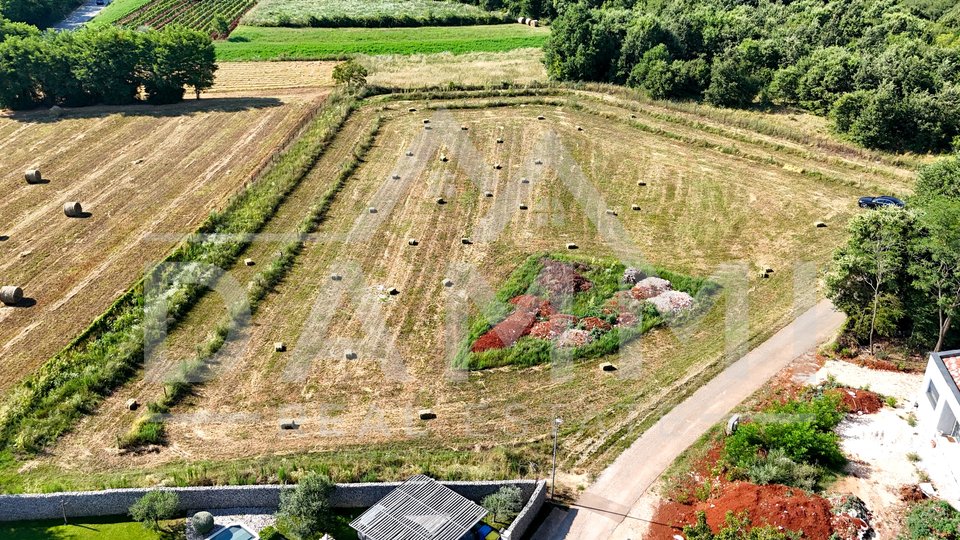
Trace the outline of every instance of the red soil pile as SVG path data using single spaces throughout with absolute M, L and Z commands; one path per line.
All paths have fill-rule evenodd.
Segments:
M 584 270 L 584 266 L 549 260 L 544 260 L 544 266 L 537 278 L 537 283 L 548 292 L 551 298 L 555 298 L 574 295 L 574 293 L 586 291 L 592 288 L 592 283 L 580 274 L 579 270 Z
M 893 371 L 898 372 L 902 370 L 897 366 L 898 365 L 890 361 L 877 359 L 859 359 L 855 361 L 856 364 L 870 369 L 886 371 Z
M 529 295 L 522 295 L 510 300 L 516 307 L 514 312 L 475 341 L 471 348 L 471 352 L 480 352 L 508 347 L 512 345 L 523 336 L 528 334 L 536 322 L 538 314 L 551 311 L 550 303 Z
M 638 317 L 632 313 L 626 312 L 619 314 L 617 318 L 616 327 L 631 327 L 636 325 L 638 321 Z
M 904 485 L 900 487 L 899 492 L 901 500 L 908 502 L 918 502 L 928 498 L 923 492 L 918 485 L 914 484 L 915 485 Z
M 612 328 L 610 324 L 605 321 L 596 317 L 586 317 L 581 320 L 584 329 L 591 331 L 598 329 L 602 331 L 608 331 Z
M 834 516 L 829 501 L 819 496 L 807 494 L 801 490 L 780 485 L 769 485 L 761 486 L 749 483 L 737 482 L 723 486 L 719 495 L 694 505 L 682 505 L 678 503 L 664 503 L 658 508 L 653 521 L 662 524 L 652 528 L 649 538 L 669 540 L 680 531 L 670 526 L 680 527 L 695 523 L 695 511 L 705 511 L 709 526 L 716 532 L 724 525 L 728 510 L 738 515 L 746 510 L 753 526 L 769 525 L 795 531 L 803 531 L 804 539 L 817 540 L 828 540 L 833 533 Z
M 840 395 L 844 405 L 850 413 L 872 414 L 882 409 L 883 403 L 879 395 L 873 392 L 866 390 L 847 388 L 839 388 L 834 391 Z

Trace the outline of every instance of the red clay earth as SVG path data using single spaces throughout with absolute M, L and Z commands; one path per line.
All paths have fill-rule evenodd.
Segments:
M 705 511 L 708 523 L 714 531 L 718 531 L 725 523 L 727 511 L 739 514 L 746 511 L 753 525 L 757 526 L 768 525 L 794 531 L 803 531 L 803 538 L 811 540 L 828 540 L 834 532 L 834 523 L 844 525 L 846 518 L 838 519 L 833 513 L 829 501 L 820 496 L 807 494 L 802 490 L 780 485 L 758 485 L 737 481 L 721 488 L 719 495 L 693 505 L 685 505 L 673 502 L 664 502 L 656 511 L 648 538 L 658 540 L 673 540 L 673 536 L 679 533 L 683 526 L 694 523 L 696 511 Z
M 840 395 L 844 405 L 850 413 L 871 414 L 878 411 L 883 407 L 883 403 L 879 395 L 873 392 L 866 390 L 847 388 L 838 388 L 834 391 Z
M 581 320 L 582 325 L 585 330 L 592 331 L 596 329 L 603 331 L 608 331 L 612 328 L 610 324 L 605 321 L 596 317 L 586 317 Z
M 528 334 L 537 320 L 537 315 L 541 309 L 541 304 L 522 300 L 517 302 L 517 308 L 514 312 L 475 341 L 470 352 L 481 352 L 493 349 L 498 349 L 511 346 L 523 336 Z
M 572 315 L 562 314 L 554 314 L 549 316 L 548 320 L 537 322 L 530 331 L 530 334 L 541 339 L 555 339 L 561 335 L 564 331 L 575 326 L 578 321 L 576 317 Z

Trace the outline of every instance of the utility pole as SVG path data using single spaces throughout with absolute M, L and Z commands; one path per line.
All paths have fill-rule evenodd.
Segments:
M 559 427 L 562 422 L 562 418 L 558 417 L 554 421 L 553 433 L 554 437 L 553 452 L 553 464 L 551 488 L 551 500 L 555 500 L 555 483 L 556 475 L 557 453 L 558 443 Z

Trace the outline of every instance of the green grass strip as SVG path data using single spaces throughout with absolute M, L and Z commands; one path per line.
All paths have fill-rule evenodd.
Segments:
M 272 28 L 240 26 L 233 32 L 228 40 L 215 42 L 218 61 L 301 60 L 341 59 L 356 54 L 382 55 L 387 54 L 409 55 L 448 52 L 459 54 L 474 52 L 499 52 L 531 47 L 542 47 L 549 34 L 547 29 L 516 24 L 473 26 L 402 28 Z

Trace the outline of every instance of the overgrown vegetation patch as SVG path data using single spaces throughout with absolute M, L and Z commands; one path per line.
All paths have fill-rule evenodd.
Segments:
M 660 324 L 688 315 L 705 304 L 717 289 L 717 285 L 704 279 L 691 277 L 652 267 L 627 267 L 618 261 L 556 254 L 538 254 L 530 257 L 510 276 L 497 293 L 494 303 L 471 321 L 468 337 L 456 360 L 457 366 L 480 369 L 509 365 L 528 366 L 546 363 L 555 358 L 573 361 L 596 358 L 617 352 L 620 347 Z

